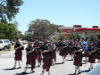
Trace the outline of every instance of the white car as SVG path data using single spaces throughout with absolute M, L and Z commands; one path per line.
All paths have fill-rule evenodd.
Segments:
M 7 39 L 0 39 L 0 50 L 4 49 L 8 49 L 9 47 L 9 45 L 11 45 L 10 41 Z
M 0 49 L 1 51 L 4 47 L 3 41 L 0 40 Z

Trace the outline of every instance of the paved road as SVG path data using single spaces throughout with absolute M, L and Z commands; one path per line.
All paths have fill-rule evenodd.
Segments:
M 21 75 L 21 72 L 25 71 L 24 70 L 25 65 L 26 61 L 25 57 L 26 58 L 25 54 L 26 55 L 25 51 L 24 53 L 23 51 L 23 55 L 22 68 L 21 69 L 17 69 L 13 70 L 11 69 L 13 66 L 14 62 L 13 58 L 14 60 L 14 51 L 10 51 L 6 53 L 0 55 L 0 72 L 1 74 L 0 75 Z M 60 56 L 58 55 L 57 54 L 58 59 L 57 57 L 57 63 L 59 63 L 51 67 L 51 71 L 50 69 L 51 75 L 73 75 L 74 71 L 73 61 L 72 63 L 72 61 L 68 61 L 70 58 L 70 56 L 67 56 L 67 57 L 64 64 L 60 64 L 61 62 L 62 61 Z M 83 64 L 82 69 L 81 67 L 82 73 L 79 75 L 88 75 L 88 72 L 87 71 L 89 67 L 89 63 L 85 64 Z M 35 73 L 33 74 L 27 74 L 30 75 L 40 75 L 40 74 L 42 70 L 42 65 L 40 68 L 36 68 L 35 71 Z M 99 64 L 97 63 L 95 64 L 93 65 L 95 66 Z M 47 73 L 44 74 L 47 75 Z

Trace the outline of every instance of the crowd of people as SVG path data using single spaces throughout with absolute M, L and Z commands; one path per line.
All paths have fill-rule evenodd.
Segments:
M 25 70 L 23 73 L 27 73 L 28 65 L 32 66 L 31 67 L 31 73 L 36 72 L 34 71 L 36 64 L 36 60 L 38 61 L 37 64 L 38 62 L 38 67 L 40 67 L 42 65 L 43 70 L 42 71 L 40 75 L 44 75 L 45 71 L 49 72 L 48 73 L 48 75 L 50 75 L 50 67 L 56 64 L 57 52 L 62 58 L 62 64 L 64 64 L 65 60 L 68 54 L 69 55 L 70 55 L 72 62 L 73 60 L 73 65 L 75 65 L 75 75 L 80 74 L 81 72 L 81 71 L 80 67 L 82 66 L 83 58 L 85 58 L 85 62 L 87 63 L 88 61 L 90 64 L 89 70 L 93 69 L 93 63 L 94 65 L 96 58 L 99 62 L 100 58 L 100 39 L 96 40 L 87 39 L 87 40 L 82 39 L 78 40 L 80 39 L 66 40 L 60 40 L 56 41 L 44 39 L 41 43 L 38 39 L 37 41 L 37 39 L 33 41 L 33 40 L 29 39 L 27 44 L 28 44 L 26 48 L 24 49 L 24 45 L 20 43 L 20 38 L 17 38 L 14 48 L 15 48 L 15 59 L 14 57 L 15 63 L 14 68 L 16 68 L 16 64 L 18 63 L 19 64 L 19 68 L 21 68 L 21 65 L 20 64 L 22 60 L 22 50 L 27 50 L 26 51 L 26 60 L 27 58 Z M 42 62 L 44 64 L 41 64 Z

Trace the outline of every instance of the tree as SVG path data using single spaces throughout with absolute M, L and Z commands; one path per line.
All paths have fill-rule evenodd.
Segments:
M 44 38 L 48 38 L 51 34 L 53 34 L 54 32 L 57 31 L 57 25 L 54 24 L 51 24 L 48 20 L 37 19 L 37 20 L 33 21 L 29 24 L 29 29 L 28 29 L 28 32 L 34 32 L 34 35 L 31 36 L 35 38 L 38 38 L 38 39 L 44 39 Z M 32 34 L 33 34 L 33 33 Z
M 77 33 L 71 33 L 70 38 L 71 39 L 80 39 L 80 35 Z
M 0 0 L 0 17 L 2 22 L 7 22 L 8 20 L 11 21 L 13 17 L 14 19 L 15 15 L 19 12 L 19 5 L 20 7 L 23 3 L 23 0 Z
M 64 34 L 60 34 L 58 38 L 58 40 L 68 39 L 67 38 L 65 34 Z
M 13 40 L 17 37 L 18 33 L 18 31 L 16 25 L 15 25 L 11 23 L 6 24 L 8 23 L 0 23 L 0 39 L 4 38 L 2 39 L 8 39 Z

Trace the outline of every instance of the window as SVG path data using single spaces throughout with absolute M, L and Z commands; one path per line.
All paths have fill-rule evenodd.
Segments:
M 0 43 L 2 43 L 4 42 L 0 40 Z

